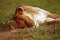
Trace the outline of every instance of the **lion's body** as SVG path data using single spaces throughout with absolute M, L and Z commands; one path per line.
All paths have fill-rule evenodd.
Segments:
M 52 22 L 57 21 L 59 20 L 56 21 L 57 20 L 56 19 L 60 18 L 60 15 L 56 14 L 53 14 L 49 12 L 44 10 L 37 7 L 28 6 L 24 5 L 25 6 L 19 6 L 16 10 L 15 15 L 15 19 L 14 19 L 16 22 L 18 26 L 23 27 L 31 27 L 36 26 L 36 27 L 40 25 L 40 24 L 49 23 L 51 22 L 52 24 Z

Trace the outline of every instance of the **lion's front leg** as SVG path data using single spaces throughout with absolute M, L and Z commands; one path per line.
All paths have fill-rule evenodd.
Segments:
M 60 18 L 53 19 L 51 18 L 46 20 L 45 19 L 45 24 L 60 24 Z

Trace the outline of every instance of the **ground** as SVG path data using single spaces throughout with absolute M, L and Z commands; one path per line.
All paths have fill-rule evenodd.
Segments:
M 0 28 L 1 30 L 0 31 L 2 30 L 4 32 L 0 32 L 0 38 L 0 40 L 60 40 L 60 24 L 52 25 L 40 25 L 39 27 L 35 28 L 30 28 L 20 29 L 16 29 L 15 26 L 17 25 L 12 26 L 13 28 L 14 29 L 10 30 L 11 24 L 8 25 L 7 23 L 4 27 L 5 22 L 12 20 L 13 20 L 13 15 L 14 17 L 15 10 L 18 5 L 23 4 L 27 5 L 36 6 L 48 11 L 52 13 L 60 14 L 60 0 L 0 0 Z M 6 29 L 6 30 L 5 31 L 5 29 Z
M 35 28 L 31 28 L 19 29 L 14 29 L 9 31 L 1 32 L 0 33 L 0 40 L 60 40 L 60 31 L 59 33 L 60 29 L 60 28 L 55 25 L 46 25 L 42 26 L 42 25 L 39 27 Z

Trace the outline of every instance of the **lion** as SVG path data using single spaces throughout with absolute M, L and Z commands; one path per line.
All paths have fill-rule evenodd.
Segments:
M 53 24 L 60 23 L 60 15 L 59 14 L 55 14 L 51 13 L 48 11 L 42 9 L 38 7 L 29 6 L 25 5 L 20 5 L 22 6 L 18 6 L 16 9 L 15 13 L 14 20 L 19 28 L 24 28 L 29 27 L 27 28 L 33 27 L 37 27 L 41 25 L 39 24 Z

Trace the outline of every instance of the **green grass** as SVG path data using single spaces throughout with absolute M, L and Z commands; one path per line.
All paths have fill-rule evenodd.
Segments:
M 48 11 L 52 13 L 60 14 L 60 0 L 0 0 L 0 27 L 3 27 L 1 25 L 5 23 L 3 22 L 13 19 L 13 16 L 15 12 L 16 7 L 20 5 L 21 4 L 29 5 L 34 6 L 36 6 Z M 1 36 L 0 34 L 0 40 L 60 40 L 60 24 L 56 25 L 47 25 L 41 26 L 37 28 L 33 28 L 29 29 L 30 28 L 24 29 L 19 29 L 18 32 L 14 33 L 10 33 L 6 34 L 6 39 L 5 37 L 4 39 L 5 36 Z M 8 35 L 10 36 L 7 36 Z
M 24 4 L 34 6 L 36 6 L 49 11 L 50 12 L 60 14 L 60 0 L 0 0 L 0 23 L 4 23 L 2 22 L 12 19 L 13 16 L 15 12 L 16 7 L 20 5 L 20 4 Z
M 17 29 L 16 28 L 17 32 L 6 32 L 3 34 L 0 33 L 0 40 L 60 40 L 60 28 L 55 25 L 44 25 L 42 26 L 42 25 L 36 28 L 29 28 L 21 29 Z M 13 31 L 14 31 L 14 30 L 13 29 Z

